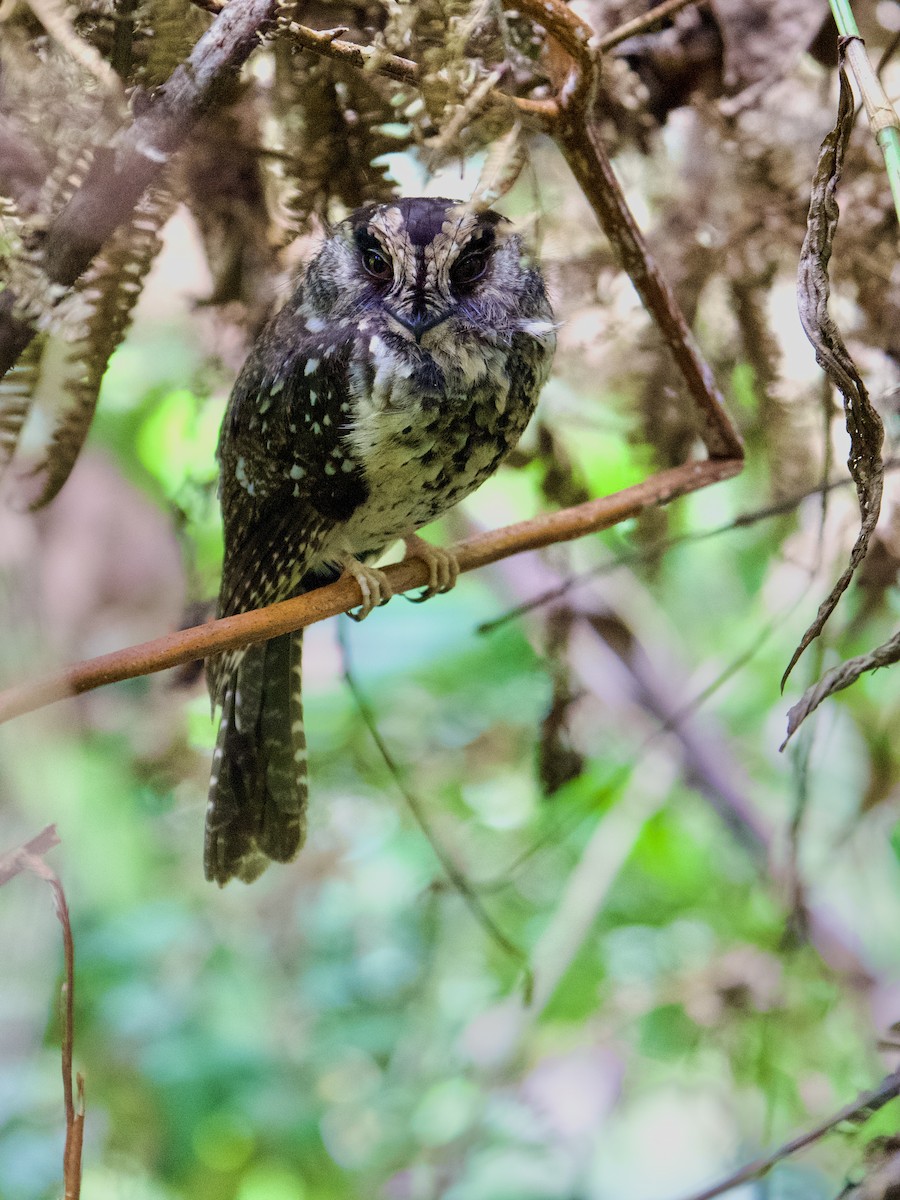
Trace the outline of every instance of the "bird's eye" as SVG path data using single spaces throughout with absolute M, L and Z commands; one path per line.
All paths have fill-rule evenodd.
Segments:
M 461 256 L 450 270 L 450 279 L 453 286 L 457 288 L 463 288 L 473 283 L 483 276 L 487 267 L 488 259 L 488 252 L 483 250 L 468 253 Z
M 393 270 L 391 264 L 386 257 L 377 250 L 371 247 L 364 247 L 361 252 L 362 263 L 366 272 L 373 278 L 382 282 L 390 281 L 393 277 Z

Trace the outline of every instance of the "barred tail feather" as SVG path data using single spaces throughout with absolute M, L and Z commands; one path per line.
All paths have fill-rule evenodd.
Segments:
M 303 844 L 306 829 L 307 781 L 306 749 L 301 690 L 302 630 L 247 648 L 231 667 L 222 695 L 222 712 L 211 774 L 206 826 L 205 876 L 223 885 L 233 876 L 250 883 L 264 871 L 270 860 L 286 862 L 294 858 Z
M 307 779 L 307 752 L 303 716 L 301 682 L 302 630 L 272 640 L 266 644 L 266 658 L 259 731 L 259 744 L 264 765 L 264 806 L 258 838 L 260 848 L 272 861 L 287 862 L 295 857 L 305 838 L 308 788 Z

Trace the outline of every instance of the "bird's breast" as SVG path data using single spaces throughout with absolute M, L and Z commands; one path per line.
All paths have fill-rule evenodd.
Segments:
M 515 414 L 509 411 L 510 384 L 504 351 L 492 345 L 459 347 L 453 358 L 438 352 L 395 353 L 388 339 L 370 337 L 366 354 L 350 366 L 354 393 L 353 418 L 345 432 L 354 456 L 361 463 L 367 486 L 367 498 L 336 533 L 350 551 L 367 549 L 376 544 L 386 544 L 414 528 L 427 524 L 475 489 L 494 470 L 523 429 L 531 410 Z

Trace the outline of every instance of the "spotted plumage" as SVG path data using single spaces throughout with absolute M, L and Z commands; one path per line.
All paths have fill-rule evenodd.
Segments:
M 493 211 L 478 213 L 447 199 L 410 199 L 362 208 L 336 228 L 311 263 L 293 297 L 265 329 L 253 349 L 232 392 L 219 440 L 220 493 L 225 529 L 225 561 L 219 603 L 219 615 L 234 614 L 298 594 L 378 557 L 397 539 L 406 538 L 472 492 L 494 471 L 524 430 L 549 371 L 555 344 L 554 324 L 542 281 L 507 222 Z M 289 861 L 304 838 L 307 782 L 300 681 L 301 632 L 211 659 L 207 669 L 211 697 L 223 710 L 211 774 L 205 859 L 206 876 L 223 884 L 233 875 L 250 882 L 271 860 Z

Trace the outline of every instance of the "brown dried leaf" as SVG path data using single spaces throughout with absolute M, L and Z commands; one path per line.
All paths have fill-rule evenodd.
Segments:
M 551 797 L 566 784 L 581 774 L 584 768 L 584 756 L 574 747 L 569 725 L 572 706 L 577 698 L 573 691 L 568 662 L 569 639 L 572 625 L 571 614 L 565 610 L 552 615 L 548 623 L 548 637 L 547 656 L 553 688 L 550 705 L 541 722 L 538 750 L 538 774 L 546 796 Z
M 862 523 L 847 566 L 800 641 L 783 676 L 782 687 L 805 649 L 820 633 L 865 555 L 880 511 L 883 482 L 881 450 L 884 430 L 837 326 L 828 311 L 830 287 L 828 269 L 839 212 L 835 196 L 853 120 L 854 105 L 851 88 L 841 62 L 839 110 L 835 127 L 823 141 L 814 177 L 807 227 L 798 274 L 798 307 L 804 330 L 815 350 L 817 361 L 841 392 L 851 447 L 848 467 L 856 485 Z
M 888 641 L 869 653 L 847 660 L 823 675 L 814 685 L 807 689 L 800 700 L 789 710 L 787 735 L 780 749 L 785 747 L 787 742 L 806 717 L 831 695 L 848 687 L 866 672 L 890 665 L 900 660 L 900 632 Z

